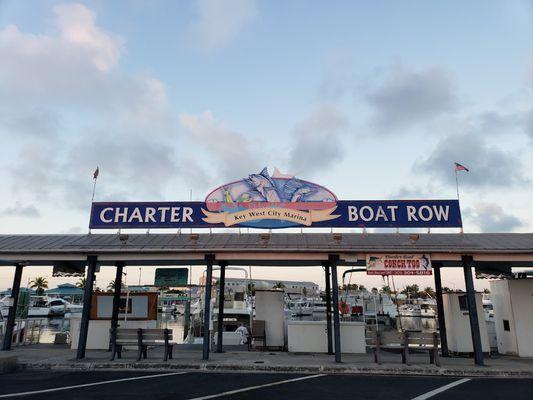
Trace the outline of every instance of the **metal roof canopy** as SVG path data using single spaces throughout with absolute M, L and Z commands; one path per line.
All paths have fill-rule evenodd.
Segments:
M 482 234 L 446 233 L 415 234 L 403 233 L 276 233 L 214 233 L 210 234 L 188 233 L 172 234 L 144 233 L 61 235 L 0 235 L 0 265 L 11 266 L 17 263 L 28 265 L 51 265 L 55 262 L 86 260 L 88 255 L 98 255 L 99 265 L 112 265 L 117 261 L 124 261 L 128 265 L 205 265 L 205 254 L 214 254 L 217 260 L 223 260 L 233 265 L 278 266 L 316 266 L 328 260 L 328 254 L 338 254 L 340 258 L 339 265 L 365 265 L 366 254 L 385 253 L 429 253 L 433 262 L 445 267 L 461 267 L 461 255 L 472 255 L 477 264 L 502 264 L 514 267 L 528 267 L 533 265 L 533 234 L 505 233 L 486 233 Z

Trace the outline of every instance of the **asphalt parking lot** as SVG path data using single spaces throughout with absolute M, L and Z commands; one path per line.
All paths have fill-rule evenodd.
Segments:
M 533 379 L 483 378 L 419 377 L 343 375 L 312 375 L 257 373 L 148 372 L 144 371 L 100 371 L 80 372 L 58 371 L 25 371 L 0 376 L 0 398 L 48 399 L 52 398 L 81 399 L 185 399 L 206 400 L 211 398 L 222 399 L 251 399 L 255 400 L 290 399 L 329 399 L 348 398 L 371 399 L 453 399 L 466 398 L 470 400 L 481 399 L 485 400 L 498 399 L 529 400 L 533 398 Z

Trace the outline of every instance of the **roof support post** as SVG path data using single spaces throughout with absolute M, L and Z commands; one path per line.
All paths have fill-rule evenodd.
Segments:
M 83 308 L 80 326 L 80 331 L 76 359 L 84 359 L 85 354 L 88 332 L 92 298 L 94 281 L 95 281 L 95 275 L 97 264 L 97 256 L 88 256 L 87 259 L 88 266 L 87 271 L 86 284 L 84 290 Z
M 115 263 L 116 273 L 114 283 L 113 306 L 112 310 L 111 323 L 111 330 L 117 329 L 119 325 L 118 322 L 120 303 L 121 294 L 123 269 L 126 263 L 120 261 Z M 110 341 L 110 348 L 111 346 L 111 339 Z M 127 310 L 127 304 L 126 307 Z
M 331 268 L 332 279 L 333 299 L 334 326 L 334 340 L 335 358 L 335 362 L 340 363 L 341 361 L 341 349 L 340 326 L 339 306 L 338 286 L 337 267 L 337 263 L 339 258 L 338 255 L 329 255 L 328 259 L 328 263 Z
M 326 304 L 326 322 L 327 342 L 328 354 L 333 356 L 333 343 L 332 330 L 331 299 L 331 276 L 330 267 L 329 263 L 324 263 L 325 275 Z
M 210 340 L 211 304 L 212 278 L 213 264 L 216 257 L 212 254 L 207 254 L 205 257 L 207 269 L 205 287 L 204 310 L 203 338 L 203 360 L 209 360 Z
M 447 336 L 445 320 L 444 311 L 442 292 L 441 271 L 441 264 L 434 264 L 433 267 L 434 274 L 435 288 L 437 307 L 437 316 L 438 320 L 439 330 L 441 345 L 441 353 L 443 357 L 449 357 L 449 354 L 447 342 Z
M 219 262 L 220 269 L 219 290 L 219 300 L 218 298 L 219 305 L 218 309 L 217 332 L 217 346 L 216 353 L 222 353 L 223 341 L 223 327 L 224 311 L 225 289 L 225 268 L 227 264 L 226 262 Z
M 484 359 L 482 349 L 482 345 L 479 324 L 473 279 L 472 274 L 472 268 L 474 264 L 472 256 L 462 256 L 462 260 L 467 294 L 467 301 L 469 312 L 469 316 L 475 363 L 477 365 L 484 365 Z
M 4 351 L 11 350 L 12 340 L 15 322 L 19 296 L 20 290 L 20 286 L 23 269 L 23 264 L 16 264 L 15 274 L 11 291 L 12 304 L 9 308 L 9 312 L 7 322 L 2 348 Z

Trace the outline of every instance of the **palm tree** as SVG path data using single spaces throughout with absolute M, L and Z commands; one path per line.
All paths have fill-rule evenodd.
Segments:
M 36 293 L 40 296 L 44 293 L 44 290 L 48 288 L 48 283 L 45 277 L 36 277 L 30 283 L 30 287 L 36 289 Z
M 115 284 L 115 280 L 111 280 L 107 287 L 107 291 L 109 292 L 113 292 L 114 290 Z M 121 281 L 121 289 L 125 288 L 124 282 Z
M 284 289 L 285 287 L 286 286 L 282 283 L 284 282 L 278 282 L 273 285 L 274 290 L 275 289 Z
M 381 292 L 384 293 L 388 294 L 390 295 L 392 291 L 390 287 L 391 286 L 385 285 L 383 287 L 382 285 Z
M 85 277 L 81 277 L 79 281 L 76 283 L 76 287 L 83 289 L 85 288 L 87 281 L 86 283 L 86 279 Z
M 249 293 L 253 296 L 255 296 L 255 284 L 253 283 L 248 283 L 248 288 L 247 288 Z
M 355 283 L 351 284 L 346 284 L 343 286 L 343 290 L 352 290 L 357 291 L 359 289 L 359 285 Z
M 404 290 L 401 291 L 402 294 L 409 295 L 413 298 L 417 298 L 420 290 L 418 285 L 416 284 L 412 284 L 414 285 L 407 285 Z
M 423 290 L 429 297 L 434 298 L 435 298 L 436 295 L 434 289 L 431 287 L 427 287 Z

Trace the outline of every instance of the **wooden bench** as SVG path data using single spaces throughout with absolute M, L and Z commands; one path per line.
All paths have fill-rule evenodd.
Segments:
M 123 346 L 137 346 L 137 362 L 142 358 L 146 359 L 148 346 L 164 346 L 164 361 L 171 359 L 173 354 L 172 331 L 168 329 L 137 329 L 117 328 L 110 331 L 111 336 L 112 354 L 111 360 L 115 360 L 115 356 L 122 357 L 122 350 Z
M 374 350 L 374 359 L 376 363 L 381 364 L 381 349 L 392 351 L 400 352 L 402 356 L 402 363 L 410 365 L 410 357 L 409 348 L 415 348 L 418 350 L 428 350 L 429 353 L 430 363 L 434 363 L 436 366 L 440 366 L 440 361 L 438 353 L 439 337 L 437 332 L 430 333 L 414 332 L 404 332 L 392 331 L 384 332 L 378 331 L 372 333 L 371 337 L 367 337 L 367 346 Z
M 252 345 L 252 340 L 256 339 L 261 340 L 263 345 L 262 348 L 266 350 L 266 336 L 265 321 L 263 320 L 253 320 L 252 323 L 251 332 L 248 338 L 248 350 L 250 350 Z
M 429 355 L 430 363 L 434 363 L 436 366 L 440 366 L 440 360 L 438 350 L 440 340 L 438 332 L 406 332 L 405 334 L 407 338 L 409 348 L 414 348 L 418 350 L 428 350 Z

